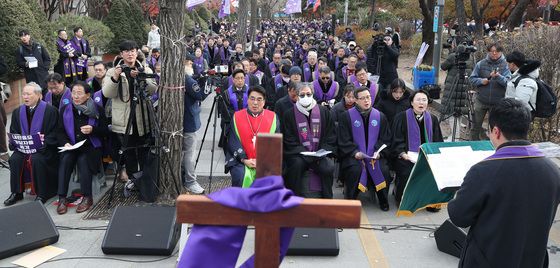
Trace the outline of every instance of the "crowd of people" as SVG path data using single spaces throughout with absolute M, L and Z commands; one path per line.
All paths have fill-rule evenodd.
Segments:
M 185 63 L 186 83 L 183 155 L 184 185 L 188 191 L 201 195 L 204 190 L 197 181 L 192 158 L 196 149 L 196 132 L 200 127 L 200 104 L 211 92 L 205 89 L 204 77 L 210 69 L 217 69 L 224 77 L 219 85 L 221 99 L 218 103 L 221 120 L 220 144 L 225 154 L 225 171 L 231 175 L 233 186 L 250 186 L 255 176 L 256 159 L 255 140 L 257 133 L 283 133 L 286 186 L 299 195 L 318 194 L 325 198 L 333 198 L 332 186 L 335 178 L 344 189 L 344 197 L 354 199 L 366 189 L 376 193 L 381 210 L 388 210 L 388 187 L 393 181 L 395 199 L 400 202 L 420 145 L 427 142 L 443 141 L 438 118 L 427 110 L 430 100 L 429 93 L 422 91 L 409 91 L 396 71 L 399 56 L 398 33 L 389 28 L 384 35 L 374 37 L 371 46 L 365 49 L 356 45 L 355 36 L 349 27 L 341 36 L 335 36 L 328 20 L 295 20 L 286 21 L 264 21 L 254 43 L 237 43 L 234 24 L 213 22 L 209 34 L 201 32 L 188 39 Z M 111 156 L 118 164 L 120 178 L 127 183 L 126 189 L 131 189 L 143 166 L 152 136 L 149 112 L 152 98 L 138 98 L 135 80 L 139 73 L 156 73 L 155 79 L 147 78 L 146 92 L 155 95 L 161 69 L 159 29 L 152 23 L 147 45 L 140 47 L 133 41 L 122 41 L 119 54 L 112 63 L 93 62 L 94 76 L 88 77 L 87 69 L 91 49 L 81 27 L 74 28 L 74 37 L 69 39 L 65 30 L 59 30 L 56 42 L 59 55 L 54 73 L 48 74 L 50 58 L 45 48 L 33 41 L 26 29 L 20 32 L 21 45 L 16 52 L 17 64 L 23 69 L 28 83 L 24 90 L 24 105 L 14 113 L 10 133 L 25 134 L 25 122 L 32 125 L 35 107 L 52 106 L 60 115 L 51 114 L 50 109 L 40 109 L 41 116 L 50 116 L 49 125 L 35 127 L 45 145 L 37 154 L 23 154 L 10 144 L 16 152 L 10 159 L 12 170 L 12 194 L 4 203 L 9 206 L 21 199 L 26 181 L 40 200 L 44 201 L 55 194 L 59 196 L 59 213 L 66 213 L 68 184 L 73 168 L 78 166 L 82 197 L 81 211 L 87 210 L 93 202 L 91 195 L 91 178 L 107 166 L 100 163 L 103 156 Z M 526 60 L 523 54 L 515 51 L 505 57 L 499 44 L 490 44 L 486 58 L 474 66 L 469 81 L 478 91 L 474 106 L 475 117 L 471 140 L 482 138 L 482 122 L 487 112 L 505 96 L 526 100 L 526 106 L 534 108 L 539 62 Z M 70 147 L 85 140 L 81 147 L 58 154 L 52 151 L 57 147 Z M 61 161 L 59 165 L 41 165 L 42 161 L 54 157 Z M 43 174 L 55 174 L 58 179 L 47 186 Z M 446 62 L 441 66 L 453 76 L 454 62 Z M 513 87 L 511 73 L 521 78 Z M 322 155 L 308 155 L 321 150 L 328 152 Z

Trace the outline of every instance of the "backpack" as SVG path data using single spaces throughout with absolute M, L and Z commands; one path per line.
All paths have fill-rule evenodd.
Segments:
M 532 109 L 532 113 L 534 117 L 545 118 L 549 118 L 556 113 L 557 107 L 557 97 L 552 87 L 540 79 L 535 79 L 529 76 L 523 75 L 513 82 L 514 86 L 517 87 L 519 81 L 525 78 L 529 78 L 535 80 L 537 86 L 536 107 L 534 107 L 529 103 Z

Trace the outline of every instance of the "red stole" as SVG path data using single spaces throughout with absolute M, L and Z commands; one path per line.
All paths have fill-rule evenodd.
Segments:
M 238 111 L 234 114 L 234 125 L 237 135 L 246 154 L 248 159 L 256 159 L 256 150 L 255 145 L 253 142 L 254 133 L 274 133 L 276 130 L 276 117 L 275 113 L 266 109 L 257 117 L 250 115 L 246 108 L 242 110 Z

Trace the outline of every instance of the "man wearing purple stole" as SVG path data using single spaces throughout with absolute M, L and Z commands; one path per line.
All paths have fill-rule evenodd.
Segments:
M 58 176 L 58 190 L 59 202 L 57 208 L 57 214 L 65 214 L 67 211 L 67 204 L 66 197 L 68 190 L 68 186 L 72 172 L 77 165 L 80 181 L 80 189 L 83 196 L 81 203 L 76 207 L 76 212 L 79 213 L 86 211 L 93 205 L 92 190 L 92 177 L 99 172 L 102 154 L 102 138 L 109 133 L 106 120 L 104 114 L 100 113 L 94 102 L 91 98 L 92 90 L 86 82 L 82 81 L 76 81 L 72 88 L 72 103 L 65 106 L 59 117 L 60 125 L 58 129 L 58 144 L 62 147 L 70 147 L 75 144 L 85 140 L 85 143 L 77 149 L 62 152 L 60 156 L 60 162 Z
M 76 63 L 75 65 L 74 59 L 77 58 L 76 50 L 73 45 L 72 42 L 68 41 L 68 37 L 65 30 L 58 30 L 58 37 L 56 42 L 57 46 L 57 50 L 59 54 L 59 58 L 54 68 L 55 72 L 60 74 L 65 80 L 66 86 L 70 86 L 77 78 Z
M 76 67 L 77 79 L 79 80 L 86 81 L 88 77 L 88 60 L 91 56 L 91 49 L 89 43 L 83 36 L 83 30 L 80 26 L 73 29 L 74 33 L 74 37 L 70 41 L 74 47 L 76 56 L 73 60 Z
M 70 89 L 65 86 L 64 79 L 57 73 L 52 73 L 47 76 L 47 85 L 48 91 L 44 97 L 44 101 L 58 109 L 62 110 L 63 106 L 67 105 L 71 103 L 71 93 Z
M 363 87 L 369 88 L 372 99 L 372 103 L 376 104 L 379 100 L 380 99 L 379 94 L 378 85 L 371 82 L 368 78 L 369 76 L 367 70 L 367 65 L 361 63 L 356 65 L 356 71 L 355 75 L 351 76 L 350 79 L 356 88 Z
M 303 64 L 303 77 L 302 81 L 305 82 L 313 82 L 314 79 L 313 74 L 317 68 L 317 52 L 314 50 L 310 50 L 307 57 L 307 62 Z
M 324 65 L 319 71 L 319 77 L 313 82 L 314 92 L 314 98 L 320 105 L 324 106 L 328 106 L 334 103 L 337 98 L 339 94 L 339 90 L 340 90 L 338 82 L 332 80 L 330 68 Z
M 343 47 L 339 47 L 336 51 L 336 55 L 333 58 L 329 63 L 329 67 L 336 73 L 343 67 L 343 59 L 345 56 L 345 50 Z
M 488 136 L 496 151 L 493 155 L 471 167 L 454 199 L 448 205 L 449 219 L 456 225 L 463 228 L 470 227 L 463 247 L 459 267 L 548 267 L 548 254 L 547 245 L 549 234 L 560 200 L 560 171 L 555 163 L 545 158 L 543 153 L 527 140 L 532 117 L 530 112 L 521 101 L 513 99 L 501 99 L 489 113 L 489 129 Z
M 274 61 L 270 62 L 268 66 L 271 73 L 272 78 L 280 73 L 280 69 L 281 53 L 279 52 L 274 52 L 273 56 L 272 58 L 273 60 Z
M 432 142 L 442 142 L 443 140 L 438 118 L 427 111 L 429 100 L 428 93 L 423 90 L 413 92 L 410 97 L 411 108 L 396 115 L 393 122 L 392 129 L 393 138 L 391 148 L 395 159 L 394 166 L 396 173 L 396 193 L 395 197 L 397 202 L 401 201 L 403 193 L 412 169 L 417 159 L 413 159 L 414 155 L 419 152 L 419 148 L 421 144 Z M 428 207 L 427 211 L 434 211 Z
M 345 199 L 356 199 L 358 195 L 359 191 L 364 192 L 368 190 L 376 192 L 381 210 L 388 211 L 389 207 L 387 196 L 390 181 L 385 180 L 390 178 L 386 161 L 390 154 L 389 150 L 383 150 L 376 155 L 376 151 L 383 145 L 390 145 L 391 138 L 390 126 L 384 114 L 379 111 L 372 106 L 373 101 L 368 88 L 364 87 L 359 87 L 354 92 L 354 96 L 356 100 L 354 108 L 350 109 L 339 118 L 338 131 L 338 148 L 339 152 L 338 156 L 341 161 L 341 178 L 345 183 Z
M 23 87 L 22 94 L 23 104 L 12 113 L 10 129 L 9 133 L 15 134 L 26 135 L 39 134 L 42 143 L 37 147 L 37 152 L 28 154 L 20 152 L 13 143 L 10 142 L 9 148 L 14 151 L 9 160 L 10 168 L 10 183 L 11 195 L 4 201 L 4 205 L 9 206 L 14 204 L 18 201 L 23 199 L 23 194 L 26 184 L 30 184 L 32 191 L 37 195 L 36 199 L 44 203 L 56 194 L 57 182 L 56 184 L 58 161 L 58 156 L 56 152 L 57 141 L 58 113 L 57 109 L 41 100 L 41 96 L 42 88 L 37 84 L 32 82 Z
M 323 198 L 332 198 L 333 194 L 332 190 L 334 166 L 333 162 L 325 157 L 306 156 L 301 154 L 303 152 L 315 152 L 322 149 L 336 153 L 336 134 L 333 121 L 329 111 L 324 106 L 318 105 L 313 96 L 313 91 L 311 83 L 299 83 L 296 87 L 296 91 L 299 97 L 295 105 L 289 110 L 284 113 L 282 121 L 284 126 L 282 127 L 284 150 L 284 158 L 286 162 L 286 167 L 283 172 L 286 187 L 293 190 L 299 196 L 303 196 L 307 194 L 306 189 L 310 188 L 311 178 L 314 174 L 320 178 L 320 190 Z M 306 184 L 304 177 L 308 171 L 313 172 L 307 177 L 310 177 L 309 188 Z

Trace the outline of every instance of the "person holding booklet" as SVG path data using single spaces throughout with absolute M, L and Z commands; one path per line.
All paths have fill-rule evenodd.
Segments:
M 58 190 L 59 202 L 57 209 L 57 214 L 65 214 L 67 211 L 67 203 L 66 196 L 71 175 L 74 168 L 77 164 L 81 191 L 83 197 L 82 202 L 76 207 L 76 212 L 79 213 L 86 211 L 93 205 L 92 192 L 92 179 L 93 175 L 98 173 L 101 166 L 101 138 L 109 133 L 106 119 L 103 113 L 99 111 L 91 98 L 92 88 L 85 81 L 76 81 L 72 87 L 72 103 L 64 106 L 61 110 L 59 121 L 63 123 L 58 127 L 58 144 L 62 146 L 58 176 Z M 72 149 L 73 145 L 76 145 L 81 142 L 84 143 L 77 148 Z
M 364 192 L 369 189 L 375 192 L 377 196 L 381 210 L 388 211 L 389 207 L 387 196 L 390 180 L 386 161 L 389 156 L 389 150 L 383 150 L 386 146 L 390 144 L 392 136 L 390 130 L 390 126 L 384 114 L 372 107 L 373 101 L 369 88 L 365 87 L 359 87 L 353 92 L 356 100 L 355 106 L 343 114 L 339 118 L 338 141 L 339 159 L 341 159 L 341 170 L 340 175 L 345 183 L 345 189 L 344 193 L 346 199 L 356 199 L 360 191 Z
M 304 191 L 307 187 L 304 184 L 304 175 L 309 171 L 320 178 L 321 188 L 321 193 L 324 198 L 333 198 L 332 186 L 333 182 L 334 163 L 324 156 L 315 156 L 303 155 L 302 152 L 316 152 L 322 149 L 326 151 L 335 152 L 336 144 L 336 134 L 334 124 L 329 111 L 326 107 L 319 105 L 313 97 L 313 87 L 311 83 L 300 83 L 296 85 L 296 91 L 299 98 L 292 108 L 284 112 L 282 123 L 285 127 L 282 127 L 284 150 L 285 167 L 283 171 L 283 175 L 286 187 L 292 190 L 299 196 L 303 196 Z
M 467 173 L 461 186 L 454 199 L 448 205 L 449 218 L 455 225 L 465 228 L 470 226 L 458 267 L 548 267 L 547 241 L 560 201 L 560 172 L 554 162 L 544 157 L 544 154 L 527 140 L 532 118 L 531 113 L 521 101 L 507 98 L 497 102 L 490 112 L 488 137 L 496 149 L 495 153 L 472 167 Z
M 406 185 L 412 169 L 417 158 L 421 144 L 432 142 L 442 142 L 443 140 L 438 118 L 427 111 L 429 100 L 429 96 L 427 92 L 423 90 L 419 90 L 412 93 L 409 100 L 412 107 L 396 115 L 393 122 L 392 128 L 393 138 L 391 146 L 393 157 L 396 158 L 394 165 L 396 173 L 396 201 L 400 203 Z M 432 208 L 427 208 L 428 211 L 438 211 Z

